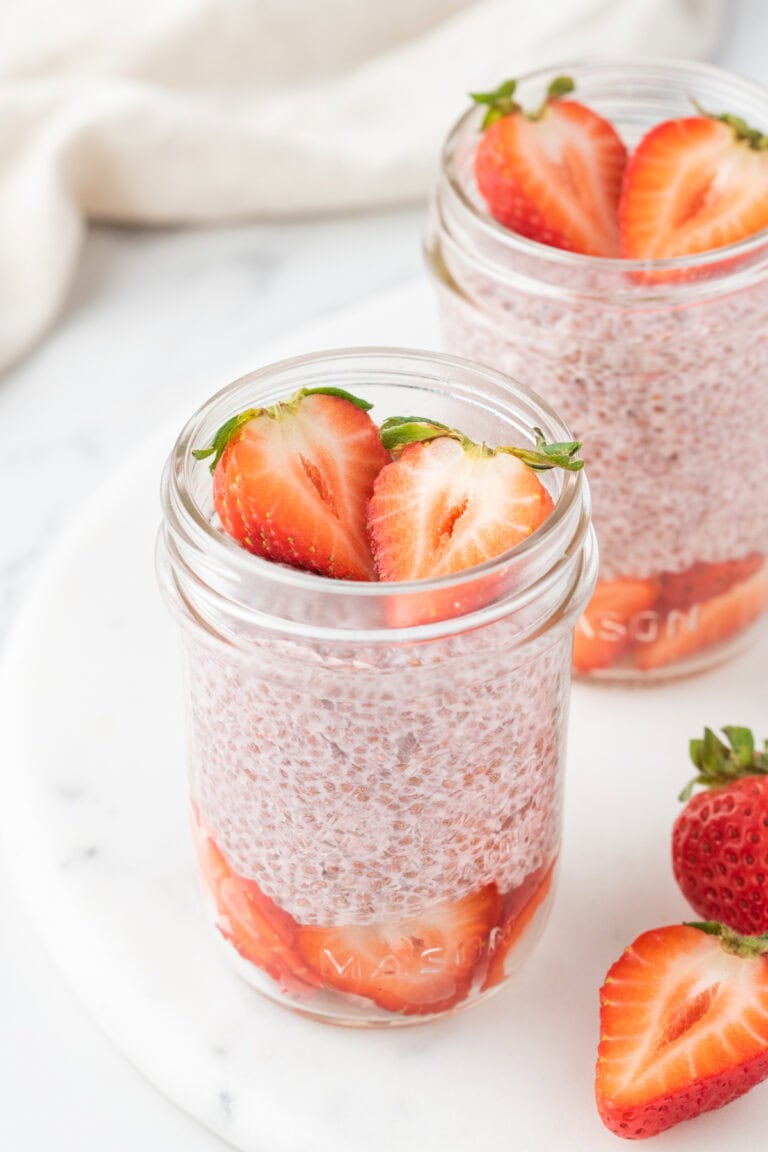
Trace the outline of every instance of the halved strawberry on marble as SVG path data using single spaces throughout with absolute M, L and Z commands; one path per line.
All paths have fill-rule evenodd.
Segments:
M 476 969 L 486 954 L 490 935 L 499 915 L 500 902 L 496 884 L 490 884 L 457 900 L 438 904 L 417 916 L 392 923 L 328 926 L 300 926 L 296 936 L 296 948 L 302 960 L 326 987 L 367 999 L 388 1011 L 405 1015 L 425 1015 L 449 1010 L 463 1001 L 470 991 Z
M 394 417 L 381 424 L 382 443 L 395 458 L 377 474 L 367 512 L 367 526 L 377 572 L 381 581 L 414 581 L 454 574 L 480 565 L 519 545 L 542 525 L 555 507 L 551 496 L 536 473 L 557 467 L 572 471 L 580 470 L 584 463 L 575 457 L 581 446 L 578 442 L 548 444 L 537 428 L 535 449 L 504 446 L 492 448 L 440 423 L 416 417 Z M 480 576 L 477 581 L 445 592 L 403 594 L 398 601 L 397 622 L 403 626 L 467 614 L 487 592 Z
M 627 155 L 625 146 L 612 124 L 582 103 L 566 98 L 575 88 L 569 77 L 554 78 L 540 107 L 527 113 L 514 98 L 516 81 L 508 81 L 493 92 L 472 94 L 474 101 L 488 107 L 474 161 L 475 178 L 492 218 L 522 236 L 555 247 L 595 256 L 615 257 L 619 255 L 618 207 Z
M 390 459 L 380 440 L 378 428 L 367 413 L 372 405 L 338 388 L 301 389 L 287 400 L 262 408 L 250 409 L 231 418 L 216 432 L 212 444 L 193 453 L 199 461 L 212 455 L 211 471 L 214 475 L 214 504 L 224 530 L 246 549 L 262 557 L 327 576 L 356 580 L 372 580 L 375 575 L 366 531 L 365 512 L 375 476 Z
M 600 993 L 600 1034 L 595 1084 L 596 1101 L 602 1121 L 616 1135 L 630 1139 L 648 1138 L 702 1113 L 726 1105 L 768 1077 L 768 937 L 740 936 L 716 922 L 663 927 L 644 933 L 631 944 L 609 970 Z

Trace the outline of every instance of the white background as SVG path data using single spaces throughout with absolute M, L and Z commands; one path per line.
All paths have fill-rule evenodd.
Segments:
M 104 229 L 93 230 L 66 314 L 48 339 L 32 356 L 0 380 L 0 485 L 4 494 L 4 538 L 0 548 L 0 645 L 33 568 L 44 557 L 50 540 L 112 468 L 169 413 L 183 411 L 185 393 L 209 381 L 212 391 L 259 357 L 259 346 L 296 327 L 419 272 L 423 208 L 373 216 L 192 232 L 138 232 Z M 74 1000 L 50 959 L 42 952 L 13 893 L 6 870 L 0 872 L 0 1145 L 1 1152 L 103 1152 L 213 1151 L 224 1146 L 168 1103 L 109 1045 Z M 761 0 L 725 1 L 727 25 L 718 58 L 723 64 L 763 82 L 768 81 L 768 6 Z

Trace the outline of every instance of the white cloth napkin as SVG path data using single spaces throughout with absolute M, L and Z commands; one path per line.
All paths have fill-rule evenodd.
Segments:
M 589 55 L 619 53 L 697 56 L 710 52 L 717 36 L 717 0 L 223 0 L 2 0 L 0 7 L 0 369 L 20 356 L 54 319 L 72 279 L 87 219 L 151 224 L 200 222 L 401 202 L 425 195 L 441 139 L 466 103 L 468 89 L 484 89 L 525 69 Z

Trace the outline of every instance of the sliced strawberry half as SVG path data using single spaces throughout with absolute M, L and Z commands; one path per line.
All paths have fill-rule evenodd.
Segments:
M 654 259 L 692 255 L 732 244 L 768 227 L 768 139 L 730 114 L 719 117 L 705 114 L 662 122 L 651 129 L 639 143 L 626 168 L 619 211 L 622 255 L 631 258 Z
M 644 579 L 621 578 L 610 581 L 598 581 L 594 594 L 585 612 L 577 624 L 574 634 L 573 667 L 578 672 L 585 673 L 612 666 L 625 654 L 631 645 L 633 623 L 640 614 L 654 611 L 658 595 L 658 589 L 655 581 Z
M 536 450 L 478 445 L 459 432 L 437 423 L 416 418 L 395 418 L 385 421 L 381 429 L 382 441 L 397 458 L 378 473 L 366 515 L 379 579 L 403 581 L 434 577 L 470 569 L 516 546 L 533 533 L 546 519 L 554 508 L 552 498 L 535 471 L 557 466 L 576 471 L 584 465 L 574 457 L 581 445 L 575 442 L 547 445 L 539 431 Z
M 642 671 L 664 667 L 731 639 L 757 621 L 764 612 L 768 611 L 768 565 L 763 564 L 753 576 L 731 587 L 728 591 L 713 597 L 692 608 L 684 620 L 675 620 L 670 616 L 662 625 L 661 633 L 656 640 L 638 646 L 634 658 L 634 665 Z
M 390 924 L 323 926 L 303 926 L 298 929 L 296 946 L 303 961 L 329 988 L 368 999 L 386 1010 L 407 1015 L 420 1015 L 446 1011 L 461 1002 L 469 992 L 476 967 L 485 956 L 491 931 L 498 918 L 500 904 L 496 885 L 490 884 L 456 901 L 437 905 L 417 917 Z
M 554 860 L 549 866 L 538 869 L 525 878 L 521 884 L 505 893 L 502 898 L 499 923 L 492 936 L 488 968 L 481 986 L 483 991 L 501 984 L 508 976 L 508 960 L 530 927 L 537 913 L 550 891 L 555 864 Z
M 627 1138 L 646 1138 L 706 1111 L 724 1106 L 768 1076 L 768 937 L 738 937 L 720 924 L 669 926 L 642 934 L 610 969 L 600 993 L 600 1037 L 596 1074 L 596 1100 L 601 1117 L 610 1131 Z
M 294 948 L 298 923 L 260 890 L 255 881 L 241 877 L 232 870 L 212 837 L 197 823 L 195 837 L 202 877 L 215 903 L 217 914 L 216 927 L 242 957 L 268 974 L 284 991 L 306 999 L 320 983 L 316 975 L 305 966 Z
M 492 216 L 506 227 L 526 237 L 551 246 L 597 256 L 619 256 L 618 209 L 627 150 L 613 126 L 582 103 L 560 98 L 573 90 L 573 82 L 562 76 L 551 83 L 544 103 L 536 112 L 526 113 L 513 99 L 515 81 L 506 82 L 496 92 L 473 94 L 473 99 L 489 107 L 474 162 L 476 182 Z
M 296 934 L 298 926 L 292 917 L 267 897 L 254 882 L 234 875 L 221 885 L 219 896 L 219 930 L 243 958 L 267 973 L 286 992 L 306 1000 L 319 985 L 317 977 L 301 960 L 295 949 Z
M 265 558 L 332 577 L 360 580 L 374 579 L 373 563 L 366 535 L 365 510 L 377 472 L 390 460 L 379 438 L 378 429 L 367 414 L 370 404 L 338 389 L 302 389 L 286 401 L 264 408 L 248 410 L 231 419 L 218 431 L 211 446 L 193 453 L 198 460 L 213 455 L 214 503 L 223 528 L 246 549 Z

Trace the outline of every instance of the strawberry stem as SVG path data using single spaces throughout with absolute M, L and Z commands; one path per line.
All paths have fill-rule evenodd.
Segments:
M 213 456 L 213 460 L 209 466 L 211 472 L 213 472 L 227 447 L 239 429 L 254 419 L 263 416 L 273 419 L 279 419 L 287 413 L 296 411 L 305 397 L 313 395 L 324 395 L 336 397 L 350 402 L 363 411 L 367 412 L 372 408 L 372 404 L 342 389 L 331 386 L 319 386 L 321 387 L 300 389 L 286 400 L 267 407 L 249 409 L 228 419 L 216 432 L 210 445 L 204 448 L 193 450 L 192 455 L 198 461 Z
M 565 76 L 557 76 L 550 82 L 544 99 L 538 109 L 533 112 L 526 114 L 528 119 L 534 121 L 540 119 L 543 115 L 549 103 L 569 94 L 575 90 L 575 84 L 571 77 Z
M 499 447 L 493 451 L 507 453 L 516 457 L 535 470 L 546 470 L 557 467 L 570 471 L 580 471 L 584 465 L 584 460 L 574 458 L 582 446 L 581 442 L 574 441 L 568 442 L 557 442 L 548 444 L 541 429 L 536 426 L 533 430 L 536 437 L 536 451 L 515 447 Z
M 504 81 L 495 91 L 487 92 L 468 93 L 475 103 L 488 106 L 488 110 L 485 115 L 481 127 L 483 131 L 496 121 L 506 116 L 523 111 L 522 106 L 513 99 L 516 88 L 517 80 Z M 524 114 L 531 120 L 537 120 L 541 118 L 550 102 L 570 93 L 575 89 L 574 81 L 568 76 L 557 76 L 550 82 L 544 99 L 538 109 Z
M 719 938 L 721 945 L 726 952 L 746 958 L 768 955 L 768 933 L 759 936 L 741 935 L 728 927 L 715 921 L 707 921 L 705 922 L 686 922 L 686 926 L 700 930 L 706 934 Z
M 691 780 L 679 795 L 680 801 L 688 801 L 696 785 L 707 787 L 718 787 L 742 778 L 755 775 L 768 775 L 768 740 L 763 751 L 756 750 L 753 734 L 749 728 L 726 726 L 722 730 L 728 741 L 727 745 L 710 729 L 705 727 L 703 738 L 691 740 L 689 745 L 690 757 L 699 774 Z
M 521 110 L 521 106 L 514 101 L 513 97 L 517 83 L 515 79 L 503 82 L 495 91 L 481 93 L 470 92 L 470 97 L 477 104 L 487 105 L 488 109 L 482 122 L 481 129 L 485 130 L 492 124 L 503 117 L 512 114 Z
M 718 114 L 707 111 L 695 98 L 691 97 L 691 101 L 699 114 L 707 118 L 724 123 L 732 129 L 737 141 L 746 143 L 752 149 L 757 151 L 768 150 L 768 137 L 756 129 L 751 128 L 742 118 L 728 113 Z
M 548 444 L 540 428 L 533 428 L 537 442 L 535 450 L 511 446 L 502 446 L 491 448 L 484 444 L 479 445 L 459 431 L 439 422 L 418 417 L 390 417 L 381 424 L 380 433 L 383 446 L 396 457 L 409 443 L 426 442 L 440 438 L 450 438 L 458 441 L 466 451 L 492 456 L 501 453 L 513 455 L 535 470 L 547 470 L 557 467 L 571 471 L 577 471 L 583 468 L 583 461 L 575 458 L 582 444 L 575 441 Z

